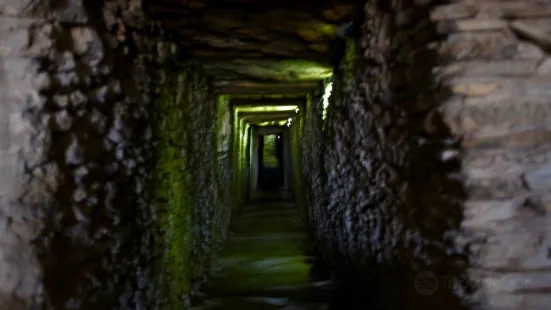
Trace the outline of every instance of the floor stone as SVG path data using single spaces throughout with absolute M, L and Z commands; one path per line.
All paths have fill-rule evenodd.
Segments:
M 330 281 L 312 281 L 310 263 L 316 259 L 310 256 L 306 247 L 307 239 L 305 228 L 301 222 L 298 211 L 293 203 L 272 201 L 247 206 L 241 216 L 231 237 L 226 243 L 222 250 L 210 280 L 202 289 L 204 296 L 193 309 L 308 309 L 331 309 L 332 290 Z

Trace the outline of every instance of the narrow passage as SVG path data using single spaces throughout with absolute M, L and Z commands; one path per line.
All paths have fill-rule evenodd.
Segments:
M 233 234 L 224 246 L 214 269 L 211 279 L 203 288 L 204 296 L 193 309 L 333 309 L 330 304 L 332 296 L 330 281 L 314 281 L 311 269 L 313 258 L 307 255 L 307 235 L 298 211 L 293 203 L 272 201 L 253 204 L 246 207 L 237 224 Z

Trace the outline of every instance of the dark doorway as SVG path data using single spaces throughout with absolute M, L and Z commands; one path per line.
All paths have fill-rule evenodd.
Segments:
M 258 155 L 259 165 L 259 171 L 257 188 L 260 190 L 278 190 L 282 189 L 284 182 L 283 148 L 284 148 L 282 132 L 277 134 L 273 134 L 260 136 Z

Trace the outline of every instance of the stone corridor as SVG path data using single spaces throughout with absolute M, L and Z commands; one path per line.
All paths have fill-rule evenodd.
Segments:
M 551 294 L 551 0 L 0 0 L 0 310 L 173 310 L 219 308 L 232 309 L 469 310 L 550 310 Z
M 315 263 L 316 257 L 310 256 L 308 245 L 309 241 L 304 225 L 300 219 L 297 207 L 293 203 L 272 201 L 263 203 L 257 202 L 246 207 L 236 224 L 236 228 L 220 252 L 210 280 L 203 289 L 203 305 L 192 309 L 305 309 L 338 309 L 329 307 L 332 300 L 332 288 L 329 279 L 321 280 L 311 273 L 311 265 Z

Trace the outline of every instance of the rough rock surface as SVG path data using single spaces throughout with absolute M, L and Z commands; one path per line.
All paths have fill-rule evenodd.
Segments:
M 172 31 L 174 38 L 180 41 L 183 49 L 191 55 L 203 60 L 210 75 L 215 77 L 217 86 L 224 87 L 224 92 L 234 92 L 238 89 L 250 93 L 256 93 L 257 89 L 249 89 L 243 84 L 254 82 L 264 90 L 269 90 L 275 81 L 285 88 L 293 88 L 293 83 L 316 80 L 330 76 L 332 70 L 331 59 L 334 52 L 330 43 L 352 18 L 358 1 L 315 1 L 311 0 L 293 1 L 288 0 L 272 2 L 250 0 L 190 1 L 163 0 L 147 2 L 146 7 L 152 17 L 161 21 L 166 28 Z
M 291 130 L 296 177 L 298 200 L 319 249 L 338 280 L 347 279 L 354 297 L 372 302 L 372 307 L 441 309 L 443 305 L 457 310 L 476 302 L 489 309 L 547 309 L 550 303 L 549 196 L 551 170 L 549 162 L 549 107 L 551 63 L 551 4 L 549 0 L 471 1 L 374 0 L 367 2 L 354 28 L 338 28 L 353 18 L 354 3 L 345 1 L 156 1 L 114 0 L 31 1 L 5 0 L 0 5 L 0 263 L 0 309 L 95 309 L 183 307 L 191 290 L 208 272 L 212 258 L 228 224 L 229 207 L 244 206 L 247 183 L 250 124 L 232 114 L 227 98 L 217 101 L 214 93 L 257 94 L 234 101 L 263 102 L 262 95 L 271 94 L 281 102 L 315 90 Z M 333 93 L 324 122 L 322 78 L 340 54 L 344 54 L 333 78 Z M 194 56 L 203 66 L 164 61 L 168 58 L 180 60 L 184 56 Z M 353 39 L 330 45 L 340 30 Z
M 335 76 L 326 125 L 321 124 L 321 102 L 313 103 L 305 113 L 305 128 L 302 146 L 309 219 L 321 250 L 340 279 L 356 279 L 350 288 L 381 307 L 439 309 L 443 306 L 461 309 L 475 302 L 488 309 L 545 309 L 549 303 L 549 255 L 548 207 L 547 119 L 549 80 L 547 66 L 549 55 L 548 41 L 551 3 L 547 1 L 459 1 L 437 5 L 412 1 L 372 1 L 367 4 L 352 63 L 345 57 Z
M 295 206 L 289 203 L 266 203 L 259 200 L 245 208 L 237 223 L 235 232 L 223 247 L 217 260 L 212 277 L 203 289 L 204 297 L 196 301 L 196 306 L 190 309 L 294 309 L 298 310 L 321 309 L 333 309 L 329 305 L 334 299 L 331 283 L 327 278 L 320 278 L 311 271 L 311 267 L 316 264 L 316 258 L 310 255 L 305 227 L 301 221 Z M 267 195 L 260 195 L 265 200 Z M 337 309 L 343 305 L 337 304 Z
M 167 309 L 181 309 L 184 305 L 181 299 L 185 296 L 185 304 L 189 304 L 191 295 L 209 274 L 212 260 L 221 241 L 225 239 L 231 214 L 229 187 L 230 176 L 227 138 L 223 129 L 229 109 L 226 101 L 220 100 L 216 110 L 217 100 L 212 91 L 212 86 L 199 67 L 170 62 L 165 66 L 171 68 L 171 72 L 166 72 L 161 82 L 161 95 L 156 102 L 157 146 L 157 164 L 155 168 L 157 196 L 156 200 L 157 226 L 161 232 L 157 247 L 161 246 L 165 254 L 158 270 L 164 290 L 162 297 L 168 302 Z
M 41 135 L 35 121 L 28 116 L 27 110 L 42 109 L 44 102 L 38 91 L 48 83 L 48 76 L 36 74 L 40 66 L 32 57 L 40 55 L 42 47 L 46 49 L 51 45 L 44 28 L 35 26 L 40 24 L 40 20 L 24 16 L 22 10 L 27 1 L 4 1 L 0 6 L 0 35 L 3 39 L 0 44 L 0 116 L 0 214 L 0 309 L 28 309 L 31 305 L 40 301 L 43 288 L 36 280 L 42 276 L 36 249 L 28 245 L 41 229 L 41 205 L 52 198 L 45 189 L 46 186 L 55 186 L 55 179 L 48 177 L 48 165 L 38 170 L 37 166 L 46 158 L 45 136 Z M 29 30 L 32 26 L 37 30 L 34 42 L 29 42 Z
M 551 77 L 548 64 L 551 51 L 548 40 L 551 30 L 551 1 L 485 1 L 478 4 L 460 1 L 453 4 L 437 6 L 432 10 L 431 19 L 439 25 L 439 31 L 449 35 L 440 47 L 440 53 L 450 61 L 438 74 L 445 80 L 453 95 L 441 108 L 443 119 L 454 136 L 462 138 L 462 175 L 468 199 L 463 208 L 462 230 L 471 238 L 471 256 L 469 270 L 470 277 L 480 288 L 473 298 L 491 309 L 544 309 L 548 307 L 551 297 L 548 293 L 551 286 L 549 248 L 551 235 L 548 212 L 550 183 L 548 154 L 549 142 L 549 82 Z M 455 15 L 461 11 L 466 12 L 461 16 Z
M 178 48 L 166 40 L 160 25 L 146 19 L 138 1 L 71 1 L 55 7 L 55 2 L 4 1 L 0 6 L 1 60 L 1 163 L 2 180 L 0 184 L 0 309 L 153 309 L 167 295 L 158 282 L 172 286 L 166 279 L 180 256 L 190 256 L 189 272 L 179 274 L 183 279 L 169 279 L 175 283 L 197 282 L 205 275 L 217 244 L 224 235 L 222 231 L 228 219 L 227 206 L 229 163 L 227 156 L 217 159 L 217 148 L 226 149 L 216 135 L 216 101 L 210 83 L 198 69 L 180 67 L 187 80 L 181 81 L 186 94 L 177 102 L 192 107 L 185 115 L 180 106 L 171 111 L 180 121 L 194 115 L 193 121 L 185 123 L 185 131 L 191 131 L 187 144 L 178 148 L 156 143 L 162 135 L 162 126 L 155 126 L 156 103 L 163 71 L 171 72 L 171 65 L 164 62 L 167 56 L 178 57 Z M 187 205 L 195 226 L 185 226 L 191 239 L 175 252 L 165 251 L 170 236 L 160 219 L 180 215 L 160 207 L 167 202 L 158 194 L 164 183 L 155 182 L 156 155 L 174 152 L 191 154 L 184 172 L 197 178 L 191 188 L 175 189 L 189 184 L 172 183 L 163 191 L 190 192 L 195 199 Z M 184 287 L 171 305 L 181 308 L 191 287 Z

